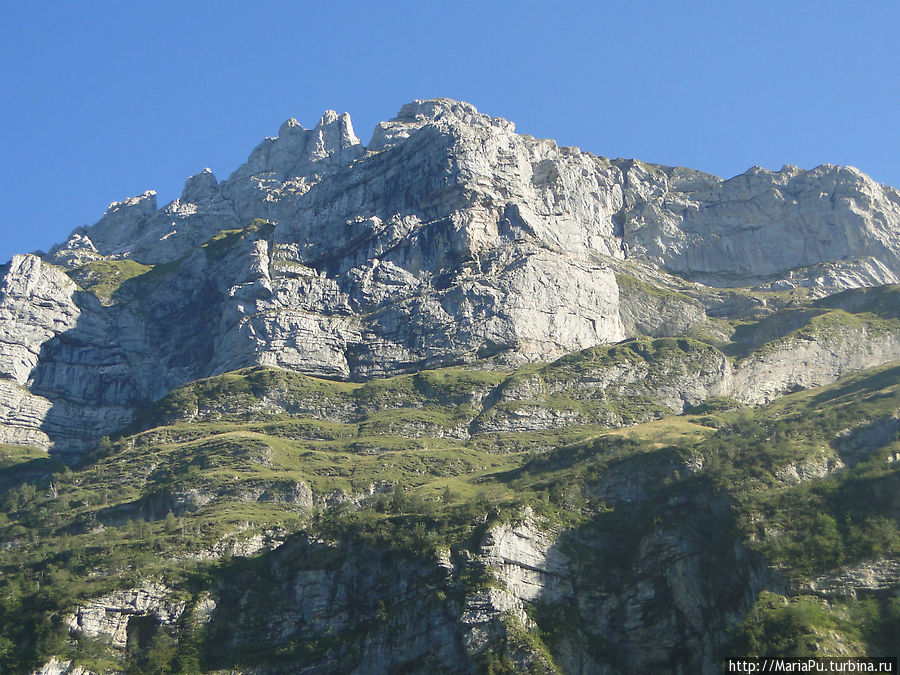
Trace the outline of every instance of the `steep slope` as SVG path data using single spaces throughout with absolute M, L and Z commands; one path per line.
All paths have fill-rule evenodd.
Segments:
M 457 672 L 629 672 L 659 669 L 717 673 L 722 656 L 735 653 L 829 655 L 889 653 L 898 625 L 898 413 L 900 402 L 896 364 L 841 380 L 828 388 L 800 392 L 753 410 L 720 398 L 688 415 L 668 417 L 611 432 L 577 425 L 548 432 L 507 432 L 505 445 L 488 436 L 455 437 L 466 406 L 490 406 L 491 389 L 513 387 L 522 374 L 499 375 L 461 369 L 427 371 L 363 385 L 329 382 L 277 370 L 259 369 L 212 378 L 174 393 L 145 416 L 147 429 L 105 445 L 91 461 L 74 470 L 5 448 L 2 583 L 2 665 L 16 671 L 54 656 L 97 673 L 174 667 L 177 672 L 384 672 L 397 669 Z M 555 366 L 572 371 L 571 358 Z

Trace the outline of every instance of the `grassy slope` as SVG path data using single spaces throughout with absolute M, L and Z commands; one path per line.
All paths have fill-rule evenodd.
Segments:
M 126 282 L 138 277 L 152 270 L 152 266 L 143 265 L 132 260 L 97 260 L 68 271 L 67 274 L 83 289 L 94 293 L 103 304 L 112 304 L 115 292 Z
M 588 350 L 550 365 L 531 365 L 515 373 L 449 368 L 358 384 L 333 382 L 271 369 L 250 369 L 200 381 L 171 393 L 143 417 L 143 426 L 114 442 L 103 442 L 93 457 L 72 471 L 36 449 L 0 446 L 3 511 L 0 518 L 0 666 L 15 672 L 53 653 L 77 655 L 82 662 L 96 664 L 112 657 L 102 646 L 69 643 L 60 619 L 78 601 L 157 576 L 189 596 L 213 582 L 218 563 L 186 556 L 258 530 L 319 531 L 336 538 L 351 530 L 386 548 L 422 551 L 468 539 L 486 516 L 502 518 L 526 504 L 566 529 L 594 522 L 635 533 L 657 521 L 651 515 L 666 508 L 652 496 L 635 512 L 591 497 L 588 487 L 629 461 L 639 469 L 689 460 L 734 503 L 737 537 L 789 577 L 801 581 L 847 564 L 900 553 L 899 462 L 889 462 L 900 450 L 896 435 L 874 440 L 865 434 L 900 409 L 900 366 L 893 365 L 845 378 L 831 387 L 794 394 L 752 411 L 725 400 L 710 401 L 690 415 L 672 416 L 651 402 L 634 399 L 615 403 L 635 421 L 652 420 L 612 431 L 597 422 L 544 431 L 477 434 L 469 438 L 459 432 L 497 405 L 490 394 L 534 378 L 545 387 L 577 380 L 592 369 L 712 348 L 693 341 L 663 339 Z M 761 596 L 734 640 L 748 653 L 810 653 L 810 641 L 819 644 L 817 653 L 864 652 L 891 644 L 900 611 L 897 600 L 788 598 L 769 593 Z M 781 337 L 832 319 L 877 323 L 896 320 L 893 289 L 824 301 L 798 329 L 792 318 L 783 318 L 790 331 L 753 327 L 744 334 Z M 597 416 L 600 406 L 564 389 L 535 404 Z M 317 501 L 314 511 L 287 498 L 258 499 L 260 494 L 287 495 L 298 482 L 310 486 Z M 790 467 L 842 465 L 825 476 L 790 484 Z M 692 489 L 686 473 L 666 475 L 663 494 Z M 330 496 L 366 494 L 375 489 L 359 511 L 338 505 Z M 861 449 L 846 443 L 854 434 L 863 439 Z M 267 412 L 260 401 L 279 402 Z

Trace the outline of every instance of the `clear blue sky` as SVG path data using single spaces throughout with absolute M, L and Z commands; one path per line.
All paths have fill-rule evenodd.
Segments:
M 325 108 L 350 112 L 360 139 L 367 143 L 375 122 L 392 117 L 402 104 L 415 98 L 446 96 L 471 102 L 484 112 L 513 120 L 520 131 L 604 155 L 688 166 L 729 178 L 755 164 L 778 170 L 785 162 L 809 168 L 825 162 L 854 165 L 880 181 L 900 186 L 900 3 L 808 0 L 676 2 L 455 1 L 305 2 L 32 2 L 0 0 L 0 59 L 4 103 L 0 108 L 0 214 L 0 263 L 17 252 L 48 248 L 79 225 L 95 223 L 110 202 L 156 188 L 161 205 L 179 195 L 185 177 L 208 166 L 223 180 L 264 136 L 275 135 L 282 120 L 296 116 L 304 126 L 314 125 Z

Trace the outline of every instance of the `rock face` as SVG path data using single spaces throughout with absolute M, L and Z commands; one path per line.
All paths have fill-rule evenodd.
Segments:
M 38 363 L 42 346 L 50 340 L 73 329 L 76 325 L 81 313 L 74 301 L 77 286 L 59 269 L 42 261 L 33 255 L 20 256 L 16 255 L 5 270 L 0 287 L 0 366 L 0 376 L 21 385 L 25 384 Z
M 440 566 L 429 566 L 355 544 L 336 547 L 319 542 L 302 540 L 290 542 L 271 554 L 264 578 L 248 572 L 235 577 L 234 584 L 221 587 L 207 630 L 224 655 L 232 650 L 267 655 L 270 665 L 258 672 L 274 673 L 360 672 L 385 672 L 405 667 L 423 671 L 429 666 L 451 672 L 471 672 L 463 646 L 455 628 L 453 610 L 440 603 L 434 593 L 442 585 L 445 574 Z M 300 665 L 288 656 L 281 667 L 276 664 L 283 645 L 290 644 L 301 650 L 313 648 L 329 635 L 354 641 L 352 649 L 329 650 L 322 658 Z M 264 608 L 247 601 L 264 592 L 271 602 Z M 232 591 L 237 587 L 244 589 L 240 594 Z
M 896 558 L 883 558 L 865 561 L 857 565 L 844 567 L 834 572 L 808 581 L 804 584 L 799 585 L 799 590 L 826 596 L 849 596 L 856 597 L 858 593 L 863 593 L 891 589 L 897 586 L 900 578 L 900 561 Z
M 148 619 L 155 624 L 166 625 L 174 624 L 183 614 L 185 607 L 185 602 L 169 599 L 170 590 L 158 584 L 149 584 L 140 588 L 118 592 L 96 599 L 87 605 L 80 607 L 74 615 L 68 617 L 67 624 L 71 632 L 82 634 L 91 638 L 102 638 L 115 648 L 121 650 L 125 649 L 130 639 L 136 639 L 133 633 L 138 632 L 141 619 Z
M 33 671 L 32 675 L 95 675 L 92 671 L 87 670 L 81 666 L 74 666 L 70 660 L 60 661 L 54 657 L 40 668 L 40 669 Z
M 433 561 L 370 548 L 353 540 L 332 544 L 297 537 L 261 560 L 258 573 L 242 572 L 218 590 L 206 630 L 223 654 L 266 654 L 260 673 L 436 671 L 454 673 L 484 672 L 487 655 L 501 650 L 518 672 L 651 672 L 678 663 L 694 672 L 718 672 L 717 654 L 726 629 L 752 601 L 763 581 L 764 568 L 742 551 L 716 547 L 710 537 L 728 509 L 700 495 L 696 501 L 675 505 L 673 521 L 705 512 L 702 527 L 689 519 L 628 542 L 596 531 L 556 532 L 526 509 L 517 519 L 488 529 L 477 552 L 462 552 Z M 522 636 L 539 628 L 552 636 L 556 663 Z M 288 643 L 297 653 L 318 655 L 299 664 L 286 653 L 283 666 L 276 657 Z M 728 565 L 732 573 L 725 578 L 708 572 L 717 565 Z M 333 640 L 334 649 L 320 649 L 323 640 Z
M 895 332 L 841 326 L 833 328 L 833 333 L 824 339 L 811 339 L 807 336 L 790 337 L 773 343 L 769 349 L 754 354 L 740 362 L 733 377 L 732 396 L 749 404 L 765 403 L 779 396 L 796 390 L 828 384 L 844 374 L 900 359 L 900 336 Z
M 742 286 L 785 277 L 784 286 L 792 280 L 790 273 L 802 277 L 801 269 L 830 262 L 818 272 L 810 272 L 810 283 L 842 287 L 898 282 L 898 217 L 900 213 L 900 194 L 895 189 L 879 185 L 853 167 L 822 166 L 808 172 L 787 166 L 777 173 L 754 167 L 746 173 L 726 181 L 677 169 L 667 173 L 650 173 L 638 166 L 627 178 L 634 181 L 634 205 L 627 204 L 624 214 L 624 239 L 630 251 L 670 269 L 713 284 Z
M 15 256 L 0 278 L 0 384 L 8 394 L 0 405 L 1 439 L 79 452 L 128 423 L 134 409 L 189 381 L 246 366 L 269 365 L 331 378 L 361 379 L 488 357 L 509 363 L 553 359 L 569 352 L 638 335 L 681 335 L 707 324 L 712 305 L 698 283 L 692 297 L 654 291 L 654 274 L 666 270 L 717 287 L 755 284 L 770 290 L 812 285 L 823 292 L 900 281 L 900 194 L 851 168 L 824 166 L 806 172 L 788 166 L 777 173 L 756 169 L 727 181 L 695 171 L 603 158 L 516 133 L 512 122 L 482 114 L 466 103 L 440 99 L 405 104 L 396 118 L 378 125 L 367 147 L 355 136 L 349 116 L 327 111 L 313 130 L 288 119 L 275 138 L 266 138 L 228 179 L 220 182 L 208 169 L 188 179 L 180 198 L 159 209 L 153 191 L 112 204 L 97 224 L 79 229 L 44 257 Z M 757 400 L 876 361 L 894 345 L 862 346 L 868 357 L 826 366 L 820 378 L 786 375 L 782 366 L 745 367 L 748 383 L 762 370 L 775 379 L 744 399 Z M 79 288 L 71 279 L 101 279 L 94 288 Z M 809 356 L 826 358 L 827 346 Z

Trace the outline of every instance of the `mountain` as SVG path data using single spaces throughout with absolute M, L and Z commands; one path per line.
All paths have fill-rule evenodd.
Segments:
M 188 179 L 180 198 L 159 209 L 153 191 L 112 204 L 102 218 L 44 254 L 16 256 L 0 270 L 0 431 L 3 499 L 0 663 L 14 672 L 391 672 L 395 670 L 463 672 L 715 672 L 728 654 L 859 654 L 892 649 L 900 622 L 897 363 L 900 357 L 900 193 L 849 167 L 759 169 L 725 180 L 693 170 L 601 157 L 515 132 L 514 124 L 448 98 L 408 103 L 363 146 L 347 116 L 328 111 L 311 131 L 290 119 L 222 183 L 207 169 Z

